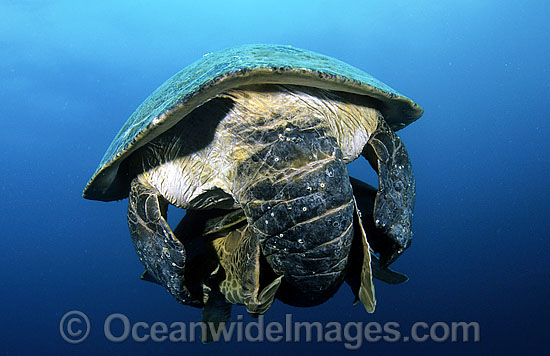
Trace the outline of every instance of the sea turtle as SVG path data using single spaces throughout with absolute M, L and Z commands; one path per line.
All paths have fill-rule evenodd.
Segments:
M 389 283 L 401 283 L 408 278 L 387 268 L 411 243 L 415 188 L 413 173 L 406 149 L 395 132 L 422 116 L 422 108 L 406 97 L 360 70 L 333 58 L 306 50 L 280 45 L 245 45 L 208 54 L 174 75 L 151 94 L 135 111 L 117 134 L 83 192 L 84 198 L 107 201 L 129 198 L 128 222 L 132 239 L 138 255 L 146 270 L 142 278 L 160 283 L 181 303 L 205 308 L 202 318 L 207 321 L 228 320 L 231 304 L 244 304 L 251 315 L 265 313 L 276 298 L 293 305 L 310 306 L 325 302 L 346 279 L 368 312 L 374 312 L 375 302 L 372 275 Z M 346 164 L 363 155 L 379 175 L 379 189 L 349 177 Z M 173 231 L 166 221 L 168 205 L 186 209 L 186 215 Z

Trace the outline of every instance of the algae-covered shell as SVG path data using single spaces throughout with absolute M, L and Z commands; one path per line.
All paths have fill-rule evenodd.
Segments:
M 167 130 L 186 117 L 193 110 L 222 92 L 245 85 L 254 84 L 286 84 L 307 86 L 368 96 L 394 131 L 403 128 L 420 117 L 423 112 L 422 108 L 409 99 L 370 75 L 354 67 L 336 59 L 314 52 L 289 46 L 261 44 L 263 45 L 246 45 L 230 48 L 205 55 L 200 59 L 181 70 L 161 85 L 139 106 L 122 127 L 107 150 L 96 171 L 85 187 L 83 196 L 88 199 L 107 201 L 122 199 L 128 196 L 129 178 L 126 158 L 137 149 Z

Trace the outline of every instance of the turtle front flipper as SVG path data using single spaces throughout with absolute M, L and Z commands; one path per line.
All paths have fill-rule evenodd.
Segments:
M 185 284 L 186 251 L 183 245 L 175 236 L 166 221 L 167 204 L 162 198 L 159 192 L 144 180 L 139 177 L 132 181 L 129 194 L 128 223 L 133 243 L 140 260 L 148 272 L 150 278 L 155 280 L 169 291 L 179 302 L 199 307 L 203 305 L 202 296 L 193 296 Z
M 220 271 L 216 272 L 211 284 L 209 283 L 210 290 L 208 294 L 208 299 L 202 311 L 202 321 L 205 325 L 201 337 L 202 343 L 209 343 L 213 341 L 219 341 L 223 331 L 228 323 L 231 321 L 231 314 L 232 304 L 228 303 L 225 297 L 219 289 L 219 275 L 224 273 L 219 273 Z
M 407 275 L 401 273 L 393 270 L 387 266 L 383 266 L 380 261 L 375 255 L 371 255 L 371 264 L 373 276 L 378 279 L 389 284 L 400 284 L 405 282 L 409 279 Z
M 376 128 L 370 137 L 361 154 L 366 157 L 379 176 L 379 186 L 374 203 L 373 214 L 375 226 L 392 239 L 398 248 L 391 248 L 386 251 L 380 251 L 380 261 L 385 267 L 391 263 L 410 245 L 412 238 L 412 221 L 415 198 L 415 184 L 413 170 L 406 150 L 400 139 L 391 129 L 383 118 L 379 116 Z
M 249 314 L 253 316 L 261 315 L 267 311 L 273 303 L 277 290 L 281 284 L 282 276 L 276 277 L 265 286 L 260 286 L 260 247 L 255 234 L 251 233 L 248 225 L 231 231 L 225 236 L 220 237 L 214 240 L 213 243 L 219 257 L 220 263 L 224 270 L 226 278 L 220 284 L 220 290 L 225 296 L 227 301 L 234 304 L 244 304 Z

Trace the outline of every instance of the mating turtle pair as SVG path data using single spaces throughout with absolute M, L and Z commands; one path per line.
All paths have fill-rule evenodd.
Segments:
M 203 321 L 220 321 L 229 319 L 231 304 L 244 304 L 251 315 L 263 314 L 277 298 L 291 305 L 310 306 L 327 301 L 346 279 L 369 313 L 375 310 L 375 298 L 372 276 L 390 283 L 401 283 L 408 278 L 387 268 L 411 243 L 415 187 L 413 171 L 405 148 L 395 132 L 422 116 L 422 109 L 412 101 L 365 73 L 340 61 L 311 51 L 276 45 L 246 45 L 208 54 L 173 76 L 149 96 L 126 122 L 113 141 L 83 193 L 84 198 L 107 201 L 129 198 L 128 222 L 134 246 L 146 270 L 142 278 L 160 283 L 181 303 L 204 308 Z M 347 175 L 346 164 L 363 155 L 380 176 L 378 190 Z M 188 210 L 174 231 L 167 225 L 166 216 L 169 204 Z

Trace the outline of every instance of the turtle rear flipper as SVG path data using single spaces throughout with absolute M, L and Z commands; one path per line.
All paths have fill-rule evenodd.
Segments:
M 227 302 L 224 295 L 219 291 L 219 277 L 220 273 L 215 273 L 212 283 L 209 284 L 211 288 L 208 294 L 208 299 L 202 311 L 202 321 L 204 324 L 202 332 L 201 339 L 204 343 L 216 342 L 219 341 L 226 326 L 231 320 L 231 314 L 232 304 Z
M 186 252 L 184 246 L 174 235 L 166 221 L 167 203 L 163 200 L 158 191 L 144 180 L 138 177 L 132 181 L 129 194 L 128 223 L 133 243 L 140 260 L 147 271 L 147 280 L 155 280 L 169 291 L 179 302 L 199 307 L 203 305 L 202 296 L 192 295 L 185 283 Z

